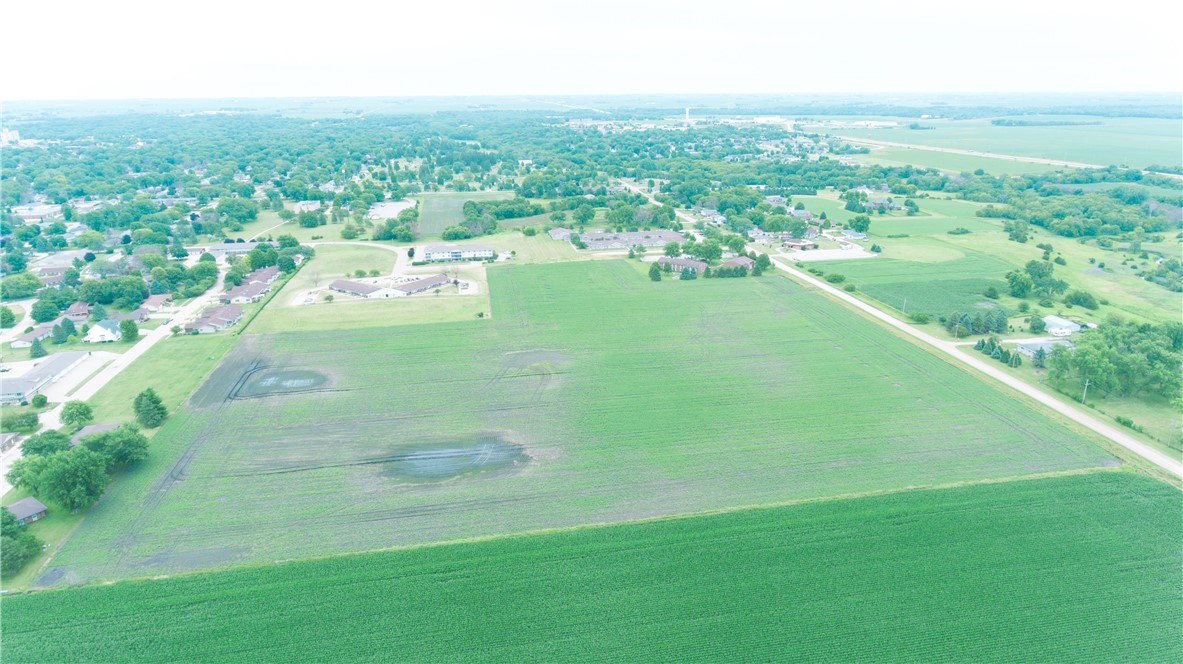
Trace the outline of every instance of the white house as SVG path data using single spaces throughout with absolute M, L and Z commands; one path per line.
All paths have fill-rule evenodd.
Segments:
M 1053 336 L 1068 336 L 1081 330 L 1081 325 L 1064 318 L 1054 315 L 1050 315 L 1043 318 L 1045 325 L 1045 331 Z
M 87 343 L 104 343 L 117 341 L 121 339 L 120 326 L 120 321 L 105 320 L 97 323 L 89 329 L 83 341 Z
M 423 254 L 424 260 L 433 262 L 446 261 L 479 260 L 492 259 L 495 255 L 495 250 L 492 246 L 474 244 L 470 245 L 440 244 L 430 244 L 424 247 Z

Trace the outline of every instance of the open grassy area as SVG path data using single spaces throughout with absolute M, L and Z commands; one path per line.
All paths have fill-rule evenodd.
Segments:
M 150 581 L 137 581 L 5 598 L 3 631 L 6 661 L 297 661 L 358 660 L 451 661 L 479 658 L 492 661 L 928 661 L 999 662 L 1174 661 L 1179 653 L 1178 627 L 1182 614 L 1179 490 L 1129 472 L 1102 473 L 911 492 L 308 561 Z
M 1057 421 L 780 276 L 737 280 L 649 281 L 640 266 L 619 260 L 490 267 L 493 320 L 243 336 L 231 355 L 155 439 L 153 459 L 128 473 L 93 510 L 47 572 L 45 583 L 118 578 L 657 516 L 858 492 L 1092 467 L 1115 462 L 1088 434 Z
M 1178 165 L 1183 151 L 1183 140 L 1177 120 L 1150 118 L 1118 118 L 1087 116 L 1025 116 L 1017 119 L 1031 121 L 1048 120 L 1099 123 L 1068 126 L 1023 126 L 1017 127 L 995 126 L 986 118 L 964 120 L 928 119 L 920 121 L 924 125 L 934 126 L 933 130 L 913 131 L 903 127 L 874 129 L 843 128 L 834 132 L 844 136 L 859 137 L 902 143 L 972 150 L 1001 154 L 1047 158 L 1103 165 L 1113 164 L 1143 167 L 1153 164 Z
M 424 193 L 415 197 L 420 201 L 419 238 L 428 239 L 437 238 L 447 226 L 460 225 L 464 220 L 462 209 L 465 202 L 471 200 L 498 200 L 512 198 L 514 192 L 502 191 L 486 191 L 482 192 L 456 192 Z

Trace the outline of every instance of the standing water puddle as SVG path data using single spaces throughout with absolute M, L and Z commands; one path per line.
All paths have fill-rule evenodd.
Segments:
M 529 457 L 521 446 L 494 435 L 486 435 L 472 442 L 456 441 L 410 445 L 403 447 L 383 465 L 381 476 L 415 482 L 433 482 L 469 473 L 520 467 L 528 463 Z

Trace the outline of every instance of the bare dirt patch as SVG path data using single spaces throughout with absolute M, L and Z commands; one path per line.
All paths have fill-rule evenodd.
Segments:
M 524 468 L 530 460 L 523 447 L 500 434 L 482 434 L 473 439 L 467 440 L 461 439 L 411 444 L 402 447 L 383 464 L 379 474 L 383 477 L 414 483 L 435 482 L 475 473 Z

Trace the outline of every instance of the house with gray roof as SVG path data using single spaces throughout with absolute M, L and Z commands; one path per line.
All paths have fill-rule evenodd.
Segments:
M 401 296 L 394 289 L 377 285 L 355 281 L 341 279 L 343 280 L 336 280 L 329 285 L 329 289 L 338 292 L 366 299 L 388 299 Z
M 34 522 L 47 516 L 47 507 L 37 499 L 32 497 L 27 497 L 10 505 L 6 508 L 16 519 L 17 523 L 22 525 Z
M 1070 351 L 1074 349 L 1074 345 L 1070 342 L 1060 339 L 1049 341 L 1038 341 L 1022 342 L 1018 344 L 1016 350 L 1020 353 L 1030 358 L 1034 358 L 1040 350 L 1044 350 L 1045 356 L 1050 355 L 1057 346 L 1061 346 Z
M 448 285 L 452 283 L 452 279 L 446 275 L 442 274 L 437 274 L 429 277 L 394 286 L 392 290 L 401 295 L 398 296 L 407 296 Z
M 690 269 L 694 270 L 700 275 L 704 273 L 708 266 L 708 263 L 686 258 L 672 258 L 664 256 L 658 259 L 657 263 L 663 267 L 668 265 L 673 272 L 680 272 L 684 269 Z
M 1082 326 L 1070 320 L 1054 315 L 1050 315 L 1043 318 L 1045 325 L 1045 331 L 1053 336 L 1068 336 L 1081 330 Z

